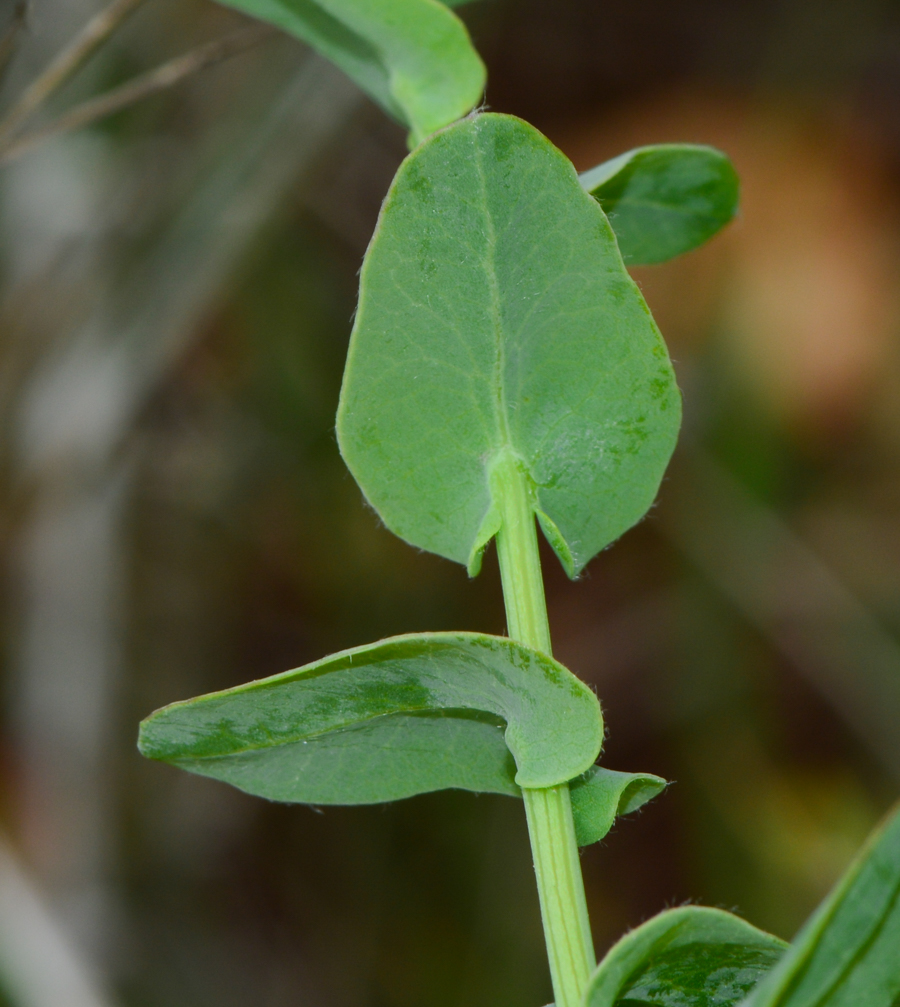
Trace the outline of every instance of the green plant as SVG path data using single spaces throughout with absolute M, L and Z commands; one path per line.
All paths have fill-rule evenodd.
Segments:
M 604 735 L 600 706 L 590 690 L 552 658 L 535 524 L 539 525 L 570 577 L 647 513 L 678 436 L 680 399 L 664 343 L 626 264 L 659 262 L 695 247 L 719 230 L 736 212 L 739 185 L 727 157 L 709 148 L 672 144 L 629 152 L 579 177 L 567 159 L 530 125 L 511 116 L 471 112 L 483 87 L 483 68 L 455 14 L 435 0 L 235 0 L 234 5 L 295 33 L 336 61 L 381 105 L 410 129 L 411 153 L 396 174 L 363 265 L 359 300 L 338 412 L 338 439 L 346 463 L 385 524 L 409 543 L 466 565 L 475 577 L 488 542 L 496 538 L 510 640 L 463 632 L 405 635 L 345 652 L 265 680 L 164 708 L 143 722 L 141 752 L 274 800 L 323 804 L 376 803 L 449 787 L 521 797 L 530 832 L 553 987 L 558 1007 L 663 1004 L 818 1007 L 858 1004 L 891 1007 L 900 995 L 900 968 L 891 952 L 900 938 L 900 817 L 890 821 L 791 947 L 721 910 L 691 906 L 663 913 L 625 937 L 596 966 L 577 849 L 604 837 L 616 815 L 632 811 L 665 788 L 653 775 L 619 773 L 596 765 Z

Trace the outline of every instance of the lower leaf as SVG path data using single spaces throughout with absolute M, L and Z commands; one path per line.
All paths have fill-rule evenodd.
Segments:
M 731 1007 L 739 1003 L 784 954 L 788 944 L 729 913 L 708 907 L 686 906 L 662 912 L 622 938 L 606 955 L 591 978 L 584 1000 L 585 1007 L 638 1007 L 656 1005 L 667 1007 Z
M 180 768 L 226 782 L 246 792 L 289 803 L 358 805 L 388 802 L 435 790 L 454 789 L 521 796 L 520 788 L 515 784 L 516 764 L 503 738 L 504 721 L 466 709 L 436 712 L 387 715 L 350 728 L 291 743 L 257 749 L 235 756 L 176 761 Z
M 336 654 L 299 669 L 164 708 L 142 722 L 139 748 L 144 755 L 231 783 L 248 792 L 276 800 L 304 803 L 375 803 L 448 787 L 518 794 L 518 787 L 553 787 L 587 771 L 599 753 L 604 724 L 594 692 L 551 658 L 507 639 L 471 633 L 436 633 L 396 637 Z

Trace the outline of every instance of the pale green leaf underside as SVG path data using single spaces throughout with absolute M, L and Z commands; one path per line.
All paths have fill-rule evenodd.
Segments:
M 373 803 L 449 787 L 514 794 L 518 787 L 554 787 L 585 772 L 599 754 L 603 729 L 599 704 L 592 691 L 553 659 L 504 638 L 462 633 L 438 633 L 397 637 L 339 653 L 299 669 L 236 688 L 165 707 L 142 722 L 139 746 L 144 755 L 228 782 L 251 793 L 277 800 L 308 803 Z M 509 761 L 506 748 L 513 754 L 517 773 Z
M 406 159 L 392 184 L 363 267 L 359 301 L 338 413 L 338 435 L 342 454 L 367 497 L 390 529 L 413 544 L 475 568 L 478 551 L 497 529 L 489 484 L 492 464 L 511 452 L 529 477 L 535 512 L 570 575 L 644 515 L 654 498 L 678 433 L 680 399 L 663 341 L 637 287 L 626 272 L 613 234 L 599 205 L 581 187 L 571 163 L 534 128 L 510 116 L 489 114 L 471 117 L 434 135 Z
M 249 793 L 280 802 L 322 805 L 347 805 L 383 803 L 443 789 L 461 789 L 481 793 L 497 793 L 520 796 L 520 788 L 515 784 L 516 764 L 503 738 L 505 722 L 470 711 L 452 710 L 440 712 L 384 715 L 352 727 L 305 739 L 219 757 L 167 759 L 184 769 L 224 781 Z
M 580 175 L 581 186 L 596 198 L 608 215 L 625 262 L 628 266 L 662 262 L 700 246 L 734 218 L 739 204 L 739 180 L 732 164 L 724 153 L 708 146 L 681 144 L 664 144 L 634 149 Z
M 797 936 L 782 961 L 746 1001 L 745 1007 L 895 1007 L 900 1001 L 900 811 L 896 811 L 868 842 L 852 866 Z
M 775 964 L 785 952 L 786 943 L 727 912 L 707 907 L 687 906 L 662 912 L 626 935 L 613 946 L 598 966 L 589 983 L 585 996 L 585 1007 L 637 1007 L 655 1005 L 670 1007 L 734 1007 Z
M 618 772 L 594 765 L 588 772 L 570 782 L 570 789 L 577 844 L 581 847 L 588 846 L 602 839 L 610 830 L 616 817 L 635 811 L 662 792 L 667 785 L 665 780 L 655 775 Z
M 437 0 L 221 0 L 229 6 L 274 25 L 298 37 L 335 63 L 392 116 L 411 128 L 411 144 L 419 143 L 423 137 L 468 113 L 482 98 L 486 72 L 461 20 Z

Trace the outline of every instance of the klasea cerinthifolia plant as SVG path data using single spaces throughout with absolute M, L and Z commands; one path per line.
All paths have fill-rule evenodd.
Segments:
M 508 115 L 471 113 L 483 88 L 484 69 L 453 11 L 434 0 L 233 0 L 232 5 L 281 25 L 332 58 L 409 131 L 411 151 L 392 182 L 365 260 L 336 424 L 341 453 L 367 498 L 389 528 L 410 543 L 479 571 L 484 548 L 496 540 L 510 638 L 463 632 L 404 635 L 332 655 L 303 668 L 159 710 L 141 725 L 141 752 L 273 800 L 317 804 L 372 804 L 451 787 L 521 798 L 530 834 L 553 988 L 558 1007 L 728 1007 L 896 1007 L 900 993 L 900 818 L 888 823 L 791 947 L 722 910 L 691 906 L 664 912 L 625 937 L 596 965 L 577 849 L 603 838 L 615 820 L 661 792 L 666 782 L 651 774 L 618 772 L 597 764 L 603 737 L 601 708 L 593 692 L 553 658 L 537 543 L 538 525 L 570 577 L 643 516 L 653 503 L 679 431 L 680 398 L 664 342 L 625 264 L 656 263 L 697 247 L 734 217 L 738 183 L 729 159 L 711 148 L 686 145 L 641 147 L 579 176 L 565 156 L 528 123 Z

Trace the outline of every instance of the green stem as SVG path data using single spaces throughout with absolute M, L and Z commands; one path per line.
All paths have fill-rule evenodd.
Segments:
M 596 965 L 567 783 L 553 788 L 523 791 L 556 1007 L 579 1007 L 589 976 Z M 526 475 L 510 455 L 499 459 L 492 472 L 493 496 L 500 510 L 501 526 L 496 537 L 509 637 L 550 655 L 551 644 L 534 518 Z

